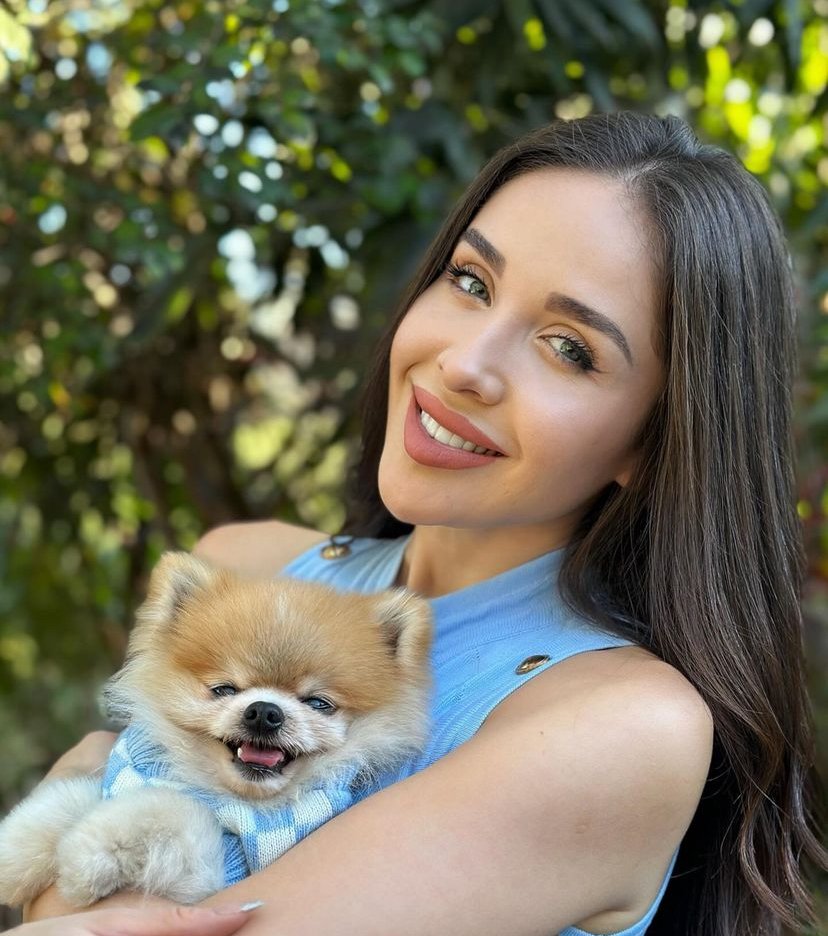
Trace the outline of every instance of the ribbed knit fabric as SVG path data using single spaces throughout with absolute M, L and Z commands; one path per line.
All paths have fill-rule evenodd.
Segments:
M 498 703 L 528 680 L 568 657 L 587 651 L 629 645 L 628 641 L 600 630 L 566 609 L 557 592 L 556 579 L 563 552 L 557 550 L 475 585 L 430 600 L 435 627 L 432 657 L 434 683 L 431 704 L 431 732 L 425 750 L 397 769 L 385 773 L 370 789 L 360 792 L 362 797 L 423 769 L 471 737 Z M 283 576 L 324 582 L 341 589 L 369 593 L 394 586 L 408 538 L 392 540 L 361 539 L 350 542 L 348 555 L 335 559 L 325 559 L 317 545 L 286 566 Z M 656 899 L 646 915 L 634 925 L 611 936 L 643 936 L 656 911 L 672 871 L 672 862 Z M 524 674 L 515 673 L 521 662 L 534 655 L 549 658 Z M 590 936 L 585 931 L 570 926 L 558 936 Z

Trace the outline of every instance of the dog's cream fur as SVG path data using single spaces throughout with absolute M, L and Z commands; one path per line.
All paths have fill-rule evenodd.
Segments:
M 103 694 L 111 713 L 122 722 L 137 721 L 167 753 L 176 778 L 184 784 L 269 805 L 300 797 L 303 790 L 356 764 L 366 774 L 386 768 L 422 745 L 426 734 L 430 613 L 426 601 L 401 590 L 367 596 L 339 593 L 321 585 L 290 580 L 258 581 L 215 569 L 184 553 L 170 553 L 162 557 L 151 578 L 148 597 L 140 608 L 124 667 L 111 679 Z M 0 902 L 16 906 L 36 896 L 54 881 L 68 900 L 82 907 L 121 889 L 136 889 L 190 904 L 218 890 L 224 881 L 221 830 L 209 807 L 175 790 L 144 788 L 101 802 L 99 781 L 84 777 L 43 783 L 0 824 Z M 277 704 L 285 715 L 277 743 L 295 758 L 281 770 L 250 776 L 229 749 L 242 734 L 243 712 L 253 701 Z M 306 703 L 307 698 L 320 696 L 335 704 L 335 711 L 319 712 Z M 235 694 L 217 697 L 210 690 L 219 684 L 236 686 Z

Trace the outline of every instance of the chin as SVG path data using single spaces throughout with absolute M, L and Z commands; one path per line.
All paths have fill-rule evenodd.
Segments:
M 440 491 L 437 482 L 427 485 L 412 483 L 402 480 L 383 482 L 380 474 L 379 491 L 382 504 L 395 519 L 402 523 L 414 526 L 437 526 L 461 529 L 486 529 L 496 525 L 480 509 L 480 503 L 470 504 L 467 509 L 459 498 Z
M 378 490 L 381 502 L 393 517 L 399 521 L 413 526 L 452 525 L 451 518 L 457 507 L 456 501 L 451 501 L 441 491 L 439 474 L 432 469 L 432 477 L 427 480 L 420 476 L 417 469 L 424 470 L 404 454 L 393 462 L 384 452 L 379 464 L 378 475 Z

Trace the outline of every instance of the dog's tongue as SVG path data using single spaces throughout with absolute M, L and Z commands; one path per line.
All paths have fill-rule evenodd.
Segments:
M 278 748 L 264 749 L 256 746 L 248 742 L 244 742 L 239 748 L 237 754 L 240 760 L 246 763 L 252 763 L 269 768 L 273 768 L 284 760 L 286 756 L 284 751 Z

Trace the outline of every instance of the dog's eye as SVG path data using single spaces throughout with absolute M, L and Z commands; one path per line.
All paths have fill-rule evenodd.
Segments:
M 304 704 L 320 712 L 331 712 L 335 711 L 336 707 L 333 703 L 326 699 L 321 697 L 310 697 L 303 700 Z
M 228 696 L 236 694 L 237 690 L 236 687 L 230 684 L 223 684 L 211 688 L 212 693 L 217 696 Z

